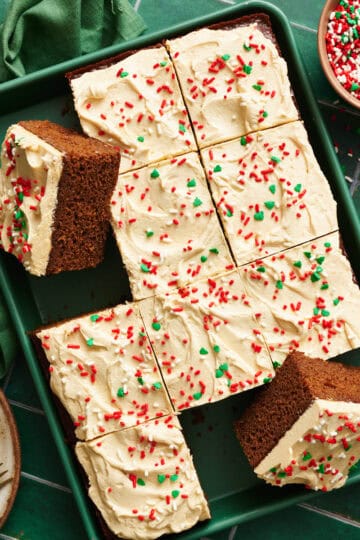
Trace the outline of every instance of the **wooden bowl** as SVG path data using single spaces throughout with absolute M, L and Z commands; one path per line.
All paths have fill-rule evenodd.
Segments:
M 339 0 L 327 0 L 323 8 L 319 22 L 318 31 L 318 50 L 321 64 L 324 72 L 329 82 L 337 93 L 347 102 L 358 109 L 360 109 L 360 100 L 352 96 L 342 85 L 337 79 L 329 62 L 326 49 L 325 37 L 330 14 L 339 4 Z
M 21 456 L 18 432 L 12 412 L 4 394 L 0 389 L 0 530 L 6 520 L 14 503 L 19 484 L 21 465 Z

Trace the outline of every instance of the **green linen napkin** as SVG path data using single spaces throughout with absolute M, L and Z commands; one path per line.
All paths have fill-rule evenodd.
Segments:
M 19 349 L 16 335 L 11 322 L 5 303 L 3 296 L 0 293 L 0 379 L 4 377 L 6 374 Z
M 141 33 L 146 27 L 142 19 L 134 10 L 127 0 L 13 0 L 9 3 L 4 22 L 0 26 L 0 82 L 32 72 L 50 65 L 88 53 L 115 43 L 135 37 Z

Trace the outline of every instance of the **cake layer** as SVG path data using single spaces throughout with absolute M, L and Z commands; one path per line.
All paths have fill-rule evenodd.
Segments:
M 232 141 L 220 144 L 202 151 L 202 157 L 206 170 L 211 191 L 237 264 L 241 265 L 331 232 L 337 230 L 336 206 L 327 181 L 320 169 L 312 150 L 305 130 L 301 122 L 292 122 L 287 124 L 263 131 L 259 131 Z
M 179 411 L 194 406 L 219 400 L 270 381 L 274 373 L 269 354 L 259 331 L 257 321 L 253 318 L 251 308 L 238 274 L 234 272 L 198 281 L 171 294 L 158 295 L 140 302 L 140 310 L 174 407 Z
M 340 249 L 338 233 L 331 233 L 315 240 L 258 261 L 238 269 L 242 282 L 251 303 L 255 307 L 258 324 L 266 342 L 275 365 L 281 364 L 290 351 L 299 350 L 312 356 L 333 357 L 346 351 L 360 347 L 360 292 L 358 286 L 354 283 L 352 271 L 349 262 Z
M 231 269 L 233 263 L 208 190 L 203 170 L 197 154 L 191 153 L 180 157 L 158 163 L 135 171 L 120 175 L 112 198 L 111 213 L 116 240 L 129 276 L 132 293 L 135 299 L 141 299 L 185 284 L 198 277 L 203 277 Z
M 149 163 L 180 154 L 196 149 L 195 141 L 172 63 L 164 47 L 160 46 L 121 55 L 107 61 L 105 67 L 103 64 L 88 66 L 87 71 L 82 70 L 67 75 L 73 92 L 75 108 L 84 131 L 91 136 L 118 146 L 122 152 L 121 173 L 141 167 Z
M 145 540 L 155 539 L 164 534 L 175 533 L 191 528 L 196 522 L 210 518 L 208 507 L 197 477 L 189 450 L 186 445 L 178 420 L 172 415 L 136 427 L 104 436 L 90 442 L 76 444 L 76 454 L 89 479 L 89 495 L 100 511 L 109 528 L 117 535 L 122 538 Z
M 115 185 L 119 167 L 119 154 L 114 148 L 47 121 L 26 121 L 9 127 L 2 148 L 1 191 L 1 207 L 0 214 L 2 247 L 17 257 L 29 272 L 38 276 L 96 266 L 102 259 L 108 227 L 110 197 Z
M 80 439 L 88 440 L 103 434 L 136 425 L 147 420 L 172 413 L 172 408 L 143 326 L 137 305 L 128 304 L 66 321 L 37 331 L 36 336 L 40 340 L 43 351 L 50 365 L 50 384 L 53 391 L 73 420 L 76 436 Z
M 285 61 L 280 55 L 276 46 L 264 33 L 264 26 L 268 27 L 266 34 L 272 33 L 268 17 L 262 16 L 259 20 L 245 25 L 235 23 L 226 28 L 204 28 L 166 42 L 178 76 L 199 147 L 203 147 L 244 135 L 250 132 L 282 124 L 298 118 L 298 112 L 293 100 Z

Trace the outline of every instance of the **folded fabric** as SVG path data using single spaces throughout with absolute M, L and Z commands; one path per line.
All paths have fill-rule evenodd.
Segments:
M 5 376 L 17 353 L 19 349 L 17 338 L 7 310 L 5 306 L 5 302 L 3 297 L 0 293 L 0 379 Z
M 2 82 L 81 55 L 115 43 L 133 38 L 140 34 L 146 27 L 142 19 L 134 10 L 127 0 L 11 0 L 4 21 L 0 26 L 0 82 Z

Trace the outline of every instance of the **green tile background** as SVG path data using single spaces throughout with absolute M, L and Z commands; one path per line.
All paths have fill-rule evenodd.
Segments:
M 19 356 L 8 376 L 2 383 L 15 415 L 20 434 L 23 456 L 21 483 L 15 504 L 8 520 L 0 533 L 0 540 L 87 540 L 72 494 L 66 482 L 65 474 L 24 359 Z M 346 106 L 335 95 L 321 71 L 316 49 L 316 32 L 317 24 L 324 0 L 274 0 L 271 2 L 281 8 L 289 19 L 316 97 L 333 140 L 360 218 L 360 166 L 359 162 L 360 134 L 360 115 Z M 250 537 L 254 540 L 303 539 L 353 540 L 360 539 L 360 485 L 355 485 L 316 497 L 308 504 L 295 507 L 238 526 L 211 537 L 211 540 L 239 540 Z M 229 0 L 130 0 L 133 5 L 146 20 L 148 32 L 161 29 L 242 2 Z M 0 5 L 0 21 L 9 0 L 1 0 Z

